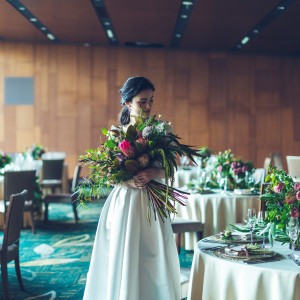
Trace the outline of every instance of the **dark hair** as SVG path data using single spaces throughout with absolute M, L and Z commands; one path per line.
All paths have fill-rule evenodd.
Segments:
M 121 125 L 125 125 L 129 123 L 130 121 L 130 112 L 128 108 L 125 104 L 127 103 L 125 102 L 131 102 L 133 97 L 134 97 L 141 92 L 145 90 L 151 89 L 151 90 L 155 91 L 154 85 L 146 78 L 141 76 L 134 76 L 136 77 L 131 77 L 127 79 L 123 86 L 120 90 L 120 92 L 122 96 L 121 101 L 121 105 L 124 106 L 124 107 L 119 115 L 119 122 Z

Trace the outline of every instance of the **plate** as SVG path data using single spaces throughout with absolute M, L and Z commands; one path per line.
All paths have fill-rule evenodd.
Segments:
M 223 240 L 221 234 L 217 234 L 206 238 L 213 241 L 217 241 L 221 243 L 232 244 L 232 243 L 243 244 L 247 244 L 251 242 L 251 236 L 249 235 L 232 235 L 232 238 L 234 239 L 227 239 Z M 253 237 L 253 242 L 255 243 L 259 243 L 263 241 L 263 238 L 255 235 Z M 266 239 L 265 240 L 266 242 Z
M 234 189 L 234 193 L 240 195 L 253 195 L 257 193 L 252 191 L 253 190 L 245 189 Z
M 239 246 L 240 247 L 237 246 L 233 247 L 223 247 L 215 250 L 213 253 L 215 256 L 223 258 L 232 260 L 236 260 L 249 261 L 266 259 L 274 257 L 277 254 L 273 250 L 260 248 L 257 250 L 261 251 L 265 251 L 265 253 L 251 254 L 248 256 L 241 254 L 239 256 L 237 255 L 238 251 L 241 251 L 243 247 Z

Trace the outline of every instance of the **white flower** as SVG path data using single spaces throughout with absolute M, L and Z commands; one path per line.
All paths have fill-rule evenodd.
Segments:
M 156 127 L 156 128 L 159 133 L 164 133 L 166 129 L 165 123 L 161 122 L 163 123 L 159 123 Z
M 148 137 L 148 136 L 152 134 L 153 130 L 153 127 L 152 126 L 148 126 L 144 128 L 142 132 L 142 136 L 144 139 Z

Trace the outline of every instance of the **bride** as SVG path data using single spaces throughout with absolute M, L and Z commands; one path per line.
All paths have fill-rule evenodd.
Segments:
M 106 201 L 99 220 L 83 299 L 90 300 L 179 300 L 181 292 L 180 287 L 180 272 L 179 261 L 170 220 L 166 218 L 163 223 L 160 218 L 153 219 L 155 214 L 151 214 L 151 227 L 147 217 L 147 194 L 144 188 L 151 179 L 161 180 L 164 175 L 164 170 L 157 168 L 149 168 L 139 172 L 133 179 L 121 184 L 116 185 Z M 125 128 L 136 122 L 141 110 L 149 117 L 153 103 L 154 87 L 152 83 L 144 77 L 137 76 L 129 78 L 120 90 L 122 97 L 121 103 L 124 107 L 119 116 L 120 125 Z

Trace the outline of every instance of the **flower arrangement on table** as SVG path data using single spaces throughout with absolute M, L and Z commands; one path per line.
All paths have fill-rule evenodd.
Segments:
M 8 164 L 12 162 L 12 160 L 11 156 L 7 154 L 1 150 L 0 151 L 0 169 L 2 169 Z
M 79 156 L 79 160 L 90 167 L 89 178 L 92 186 L 88 193 L 84 190 L 79 190 L 79 198 L 83 203 L 92 197 L 101 197 L 101 190 L 105 187 L 128 181 L 134 177 L 141 170 L 159 166 L 165 170 L 165 185 L 153 180 L 148 183 L 146 187 L 148 198 L 148 206 L 147 215 L 150 223 L 151 211 L 152 209 L 156 219 L 156 212 L 162 220 L 167 217 L 169 212 L 176 213 L 175 206 L 175 202 L 184 205 L 184 202 L 187 198 L 186 193 L 173 188 L 174 176 L 175 168 L 177 170 L 176 155 L 182 156 L 185 155 L 195 163 L 193 156 L 201 156 L 198 152 L 187 145 L 179 143 L 179 137 L 171 132 L 171 124 L 160 119 L 156 120 L 154 115 L 144 120 L 141 116 L 134 125 L 130 125 L 126 131 L 123 127 L 112 129 L 110 132 L 102 127 L 102 133 L 108 137 L 107 141 L 101 145 L 96 149 L 87 150 L 85 155 Z
M 199 154 L 203 156 L 201 160 L 201 166 L 202 168 L 206 168 L 207 161 L 208 161 L 211 156 L 212 152 L 212 150 L 207 147 L 203 146 L 205 147 L 201 147 L 198 152 L 199 152 Z
M 29 156 L 30 154 L 34 160 L 40 160 L 43 154 L 47 152 L 47 149 L 42 146 L 42 145 L 34 143 L 27 149 L 24 152 L 25 156 L 28 152 Z
M 261 196 L 261 199 L 265 201 L 266 207 L 266 222 L 268 223 L 269 233 L 269 238 L 271 245 L 274 239 L 285 243 L 290 241 L 287 230 L 287 225 L 290 218 L 299 219 L 300 203 L 300 182 L 294 182 L 292 178 L 283 170 L 279 170 L 275 167 L 269 166 L 269 172 L 265 181 L 270 183 L 266 189 L 266 193 Z M 300 245 L 300 235 L 299 233 L 296 243 Z
M 227 180 L 223 183 L 219 179 L 219 187 L 222 187 L 222 185 L 227 184 L 227 189 L 232 190 L 235 188 L 243 189 L 252 188 L 257 188 L 254 182 L 249 181 L 249 177 L 253 174 L 255 170 L 254 165 L 251 161 L 244 161 L 240 158 L 235 158 L 230 149 L 229 149 L 219 153 L 217 156 L 217 161 L 214 172 L 213 171 L 212 177 L 216 182 L 218 176 L 219 177 Z

